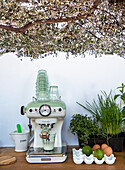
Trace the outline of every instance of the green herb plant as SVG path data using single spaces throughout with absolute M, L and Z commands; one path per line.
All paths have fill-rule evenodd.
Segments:
M 120 94 L 116 94 L 114 97 L 115 101 L 117 98 L 118 97 L 120 97 L 124 103 L 125 105 L 125 91 L 124 93 L 125 86 L 123 82 L 122 85 L 119 87 L 116 88 L 119 89 Z
M 77 104 L 78 104 L 91 113 L 93 116 L 101 126 L 103 132 L 106 133 L 107 139 L 107 144 L 108 142 L 108 138 L 110 134 L 110 136 L 117 135 L 124 129 L 123 124 L 123 118 L 124 116 L 122 111 L 119 105 L 117 104 L 112 95 L 112 91 L 110 91 L 109 95 L 104 91 L 100 92 L 103 94 L 99 95 L 98 93 L 98 96 L 97 101 L 93 99 L 93 101 L 91 105 L 89 102 L 86 102 L 86 106 L 84 106 L 81 104 L 77 102 Z
M 116 100 L 119 96 L 120 98 L 123 102 L 125 105 L 125 90 L 124 92 L 125 88 L 125 84 L 123 82 L 120 87 L 117 87 L 117 89 L 119 89 L 120 94 L 116 94 L 114 97 L 114 100 Z M 123 106 L 122 111 L 125 118 L 125 106 Z
M 95 119 L 93 121 L 92 118 L 86 115 L 84 116 L 80 114 L 76 114 L 72 116 L 72 119 L 71 119 L 69 128 L 74 135 L 77 134 L 79 140 L 83 141 L 82 146 L 83 144 L 83 146 L 87 144 L 88 140 L 90 137 L 90 135 L 102 135 L 102 132 L 101 132 L 99 127 L 98 124 Z

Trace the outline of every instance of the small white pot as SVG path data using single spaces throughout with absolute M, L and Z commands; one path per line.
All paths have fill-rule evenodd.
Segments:
M 15 146 L 15 151 L 18 152 L 23 152 L 27 150 L 29 139 L 29 132 L 28 131 L 21 133 L 19 133 L 16 131 L 13 132 L 9 134 L 11 135 L 13 140 L 14 140 Z

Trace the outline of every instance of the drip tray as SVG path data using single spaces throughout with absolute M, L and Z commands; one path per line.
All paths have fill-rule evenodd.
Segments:
M 30 147 L 26 154 L 26 158 L 27 162 L 32 163 L 55 163 L 64 162 L 67 158 L 67 147 L 65 146 L 61 147 L 55 147 L 53 151 L 44 151 L 43 148 L 36 148 Z
M 47 156 L 51 155 L 49 156 L 60 156 L 65 155 L 67 151 L 66 146 L 62 146 L 64 147 L 55 147 L 53 151 L 44 151 L 43 148 L 36 148 L 30 147 L 26 155 L 30 156 L 28 157 L 33 157 L 31 156 L 35 157 L 44 155 L 45 156 L 46 155 Z

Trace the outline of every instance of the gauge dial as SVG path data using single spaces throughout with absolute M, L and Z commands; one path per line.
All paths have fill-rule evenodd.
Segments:
M 43 116 L 47 116 L 50 115 L 51 111 L 51 109 L 49 105 L 43 104 L 45 105 L 41 105 L 39 109 L 39 113 Z

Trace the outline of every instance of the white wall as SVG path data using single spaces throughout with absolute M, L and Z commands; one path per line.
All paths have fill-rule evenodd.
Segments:
M 30 59 L 24 59 L 21 62 L 14 54 L 11 53 L 3 55 L 0 59 L 0 146 L 14 146 L 14 144 L 9 133 L 16 130 L 16 124 L 19 123 L 21 124 L 23 128 L 27 128 L 28 121 L 27 117 L 20 114 L 20 108 L 23 104 L 25 106 L 32 100 L 32 96 L 35 96 L 35 85 L 36 81 L 37 73 L 39 69 L 43 69 L 47 70 L 50 85 L 58 85 L 60 95 L 62 96 L 62 100 L 66 103 L 67 109 L 67 114 L 65 118 L 63 129 L 63 136 L 69 145 L 74 145 L 78 144 L 77 137 L 71 134 L 68 130 L 70 122 L 71 116 L 77 113 L 81 113 L 85 114 L 87 112 L 75 103 L 78 101 L 84 104 L 86 100 L 91 102 L 93 98 L 96 98 L 98 93 L 102 90 L 104 90 L 108 93 L 111 89 L 115 92 L 116 87 L 122 84 L 122 82 L 125 83 L 125 59 L 121 58 L 117 56 L 104 56 L 100 58 L 95 58 L 91 56 L 86 56 L 86 58 L 82 58 L 80 57 L 76 58 L 70 57 L 70 59 L 66 60 L 64 54 L 60 52 L 59 56 L 54 58 L 51 56 L 41 59 L 35 60 L 31 62 Z

